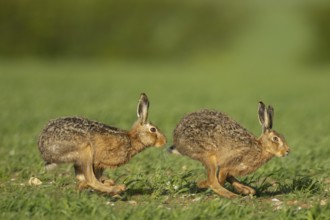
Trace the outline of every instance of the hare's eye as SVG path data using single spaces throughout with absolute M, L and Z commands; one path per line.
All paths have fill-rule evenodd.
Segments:
M 277 142 L 278 142 L 278 138 L 279 137 L 275 136 L 273 138 L 272 136 L 272 141 Z
M 151 127 L 150 130 L 152 133 L 156 132 L 156 128 L 155 127 Z

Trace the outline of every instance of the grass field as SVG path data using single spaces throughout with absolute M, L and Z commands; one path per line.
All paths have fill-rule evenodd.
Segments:
M 180 63 L 156 63 L 152 64 L 132 62 L 103 63 L 78 61 L 47 61 L 30 60 L 26 61 L 0 61 L 0 219 L 216 219 L 329 219 L 330 213 L 329 191 L 330 187 L 330 117 L 329 90 L 330 78 L 329 69 L 286 68 L 282 67 L 270 68 L 266 65 L 252 68 L 248 63 L 237 65 L 207 61 Z M 37 136 L 48 120 L 61 116 L 79 115 L 128 130 L 136 118 L 136 105 L 140 92 L 147 93 L 151 102 L 149 118 L 168 136 L 168 147 L 172 141 L 172 131 L 177 123 L 184 114 L 203 108 L 211 108 L 226 112 L 258 136 L 261 131 L 257 118 L 257 103 L 261 100 L 274 106 L 275 110 L 274 128 L 285 135 L 292 151 L 287 158 L 274 158 L 252 175 L 239 179 L 257 189 L 257 197 L 230 200 L 219 197 L 209 190 L 198 190 L 195 182 L 203 178 L 205 174 L 202 165 L 188 158 L 167 154 L 165 149 L 150 148 L 137 155 L 127 164 L 116 169 L 106 171 L 107 175 L 128 186 L 128 190 L 119 197 L 113 197 L 87 190 L 81 192 L 77 191 L 72 165 L 64 165 L 54 172 L 44 174 L 43 165 L 36 144 Z M 31 186 L 27 183 L 31 177 L 38 177 L 43 183 L 38 186 Z

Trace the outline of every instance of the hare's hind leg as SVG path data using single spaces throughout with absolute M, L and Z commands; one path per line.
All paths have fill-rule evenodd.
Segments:
M 218 180 L 221 186 L 224 186 L 224 180 L 227 178 L 225 177 L 224 176 L 224 172 L 221 172 L 220 174 L 220 166 L 217 166 L 216 173 L 217 177 L 218 175 Z M 197 184 L 198 187 L 201 188 L 208 188 L 208 179 L 200 181 Z
M 216 157 L 213 155 L 205 158 L 204 157 L 203 163 L 205 166 L 207 171 L 207 175 L 208 175 L 207 181 L 203 181 L 199 183 L 207 185 L 206 184 L 215 192 L 221 196 L 228 198 L 233 198 L 238 197 L 238 195 L 231 192 L 226 189 L 222 186 L 220 184 L 218 180 L 217 173 L 217 166 L 218 168 Z
M 255 195 L 256 191 L 252 188 L 243 184 L 236 179 L 236 178 L 232 176 L 228 176 L 226 180 L 233 186 L 238 193 L 245 195 Z
M 86 182 L 87 185 L 96 190 L 101 192 L 108 193 L 112 195 L 118 194 L 125 190 L 125 186 L 124 185 L 112 186 L 108 186 L 103 184 L 95 177 L 93 169 L 93 157 L 91 148 L 88 144 L 80 153 L 80 157 L 78 162 L 81 168 L 81 170 L 84 175 Z

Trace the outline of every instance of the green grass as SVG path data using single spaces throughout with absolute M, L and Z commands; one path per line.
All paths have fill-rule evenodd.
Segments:
M 0 219 L 184 219 L 327 219 L 330 215 L 329 191 L 330 187 L 330 138 L 329 91 L 330 75 L 324 70 L 260 66 L 252 68 L 248 63 L 232 65 L 230 59 L 221 63 L 202 59 L 198 62 L 174 63 L 136 63 L 130 62 L 104 63 L 77 61 L 66 62 L 62 61 L 52 62 L 31 60 L 27 61 L 0 61 Z M 199 190 L 194 182 L 203 178 L 205 174 L 202 165 L 188 158 L 166 154 L 165 149 L 150 148 L 137 155 L 127 164 L 116 169 L 106 171 L 107 175 L 128 186 L 128 190 L 119 197 L 113 197 L 88 190 L 80 192 L 76 190 L 76 184 L 71 165 L 64 165 L 54 172 L 44 174 L 43 165 L 36 144 L 38 134 L 49 119 L 67 115 L 80 115 L 128 130 L 136 118 L 136 105 L 140 92 L 147 92 L 151 103 L 149 119 L 158 125 L 168 138 L 169 146 L 172 141 L 171 133 L 176 124 L 184 114 L 202 108 L 209 108 L 225 111 L 258 136 L 261 130 L 256 115 L 257 103 L 261 100 L 275 107 L 275 129 L 284 134 L 293 151 L 287 158 L 274 158 L 253 174 L 239 178 L 257 189 L 257 197 L 230 200 L 219 197 L 209 190 Z M 28 181 L 31 177 L 37 177 L 44 183 L 39 186 L 29 186 Z

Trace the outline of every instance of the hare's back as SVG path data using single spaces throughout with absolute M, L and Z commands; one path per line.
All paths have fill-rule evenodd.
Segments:
M 201 111 L 190 113 L 181 120 L 174 131 L 174 144 L 180 153 L 185 153 L 181 151 L 189 150 L 194 151 L 210 151 L 217 151 L 221 148 L 236 148 L 250 144 L 253 135 L 239 124 L 224 113 L 210 110 L 201 110 Z
M 99 122 L 79 117 L 63 117 L 65 118 L 60 118 L 50 121 L 46 126 L 41 133 L 39 137 L 39 148 L 43 145 L 51 144 L 55 142 L 69 142 L 72 144 L 79 142 L 84 142 L 89 141 L 92 136 L 96 134 L 101 135 L 116 135 L 125 133 L 126 132 L 117 128 L 106 125 Z
M 114 138 L 114 136 L 125 135 L 125 131 L 94 121 L 79 117 L 67 117 L 63 118 L 60 118 L 50 121 L 46 126 L 41 133 L 39 137 L 38 144 L 39 149 L 42 156 L 45 161 L 50 163 L 55 162 L 70 162 L 75 161 L 79 157 L 78 153 L 80 149 L 91 143 L 93 144 L 95 137 Z

